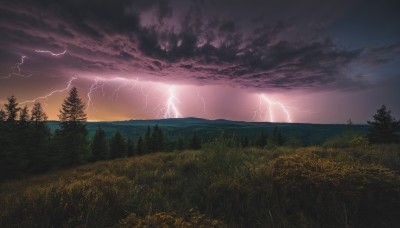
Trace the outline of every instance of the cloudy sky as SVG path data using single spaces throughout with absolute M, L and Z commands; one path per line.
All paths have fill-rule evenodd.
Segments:
M 31 106 L 36 100 L 44 104 L 50 119 L 57 119 L 58 110 L 69 89 L 75 86 L 86 105 L 89 120 L 113 120 L 187 117 L 191 116 L 212 119 L 224 119 L 253 121 L 331 123 L 343 123 L 350 118 L 356 123 L 365 123 L 382 104 L 386 104 L 396 117 L 400 116 L 400 5 L 399 1 L 345 0 L 112 0 L 57 0 L 15 0 L 0 2 L 0 102 L 4 103 L 7 97 L 14 94 L 22 105 Z

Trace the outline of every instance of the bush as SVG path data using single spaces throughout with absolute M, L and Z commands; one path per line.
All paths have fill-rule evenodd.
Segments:
M 328 148 L 339 148 L 358 147 L 362 147 L 364 148 L 369 146 L 369 142 L 366 136 L 357 134 L 341 134 L 332 137 L 328 139 L 327 140 L 323 145 L 323 147 Z

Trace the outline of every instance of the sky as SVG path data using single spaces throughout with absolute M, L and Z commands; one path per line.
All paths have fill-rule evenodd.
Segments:
M 0 104 L 4 104 L 9 96 L 15 95 L 20 105 L 31 107 L 35 101 L 42 103 L 49 119 L 56 120 L 62 102 L 72 87 L 76 87 L 86 107 L 89 121 L 101 121 L 190 117 L 247 121 L 312 123 L 346 123 L 350 117 L 354 123 L 365 124 L 381 105 L 385 104 L 395 117 L 400 117 L 400 2 L 395 0 L 168 0 L 35 0 L 2 0 L 0 6 Z

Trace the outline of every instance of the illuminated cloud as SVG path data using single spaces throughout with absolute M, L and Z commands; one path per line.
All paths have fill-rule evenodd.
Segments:
M 8 87 L 20 88 L 21 84 L 15 76 L 30 76 L 30 80 L 49 86 L 43 93 L 35 93 L 30 97 L 26 96 L 28 101 L 64 87 L 64 83 L 74 77 L 73 85 L 82 88 L 90 110 L 100 97 L 109 97 L 112 102 L 130 102 L 123 94 L 129 88 L 138 93 L 135 99 L 144 99 L 145 103 L 133 101 L 135 105 L 154 106 L 160 104 L 171 112 L 159 116 L 188 116 L 190 112 L 183 107 L 172 113 L 177 108 L 174 97 L 169 104 L 165 99 L 151 102 L 150 89 L 145 86 L 154 82 L 179 90 L 180 86 L 193 86 L 193 97 L 201 108 L 198 112 L 209 118 L 221 117 L 251 120 L 247 115 L 213 112 L 213 105 L 204 93 L 214 93 L 202 87 L 210 86 L 221 92 L 221 87 L 226 86 L 245 91 L 253 99 L 245 100 L 253 106 L 244 108 L 250 117 L 259 100 L 255 94 L 289 93 L 310 94 L 325 92 L 346 93 L 360 91 L 365 93 L 383 84 L 389 88 L 400 69 L 394 65 L 400 61 L 400 38 L 395 19 L 399 20 L 395 1 L 385 0 L 379 3 L 365 3 L 359 0 L 345 1 L 287 0 L 279 1 L 250 0 L 246 1 L 234 0 L 204 1 L 186 0 L 93 0 L 81 1 L 23 0 L 19 1 L 4 1 L 0 3 L 0 13 L 3 18 L 0 22 L 0 78 L 13 80 L 1 81 L 0 89 Z M 213 98 L 221 96 L 221 104 L 233 95 L 216 92 Z M 150 118 L 157 116 L 136 111 L 133 115 Z M 366 100 L 373 100 L 370 105 L 380 102 L 380 94 Z M 56 85 L 51 85 L 48 78 L 60 78 Z M 270 104 L 280 104 L 281 100 L 270 100 Z M 140 86 L 134 87 L 132 83 L 139 82 Z M 377 38 L 370 34 L 381 34 Z M 186 106 L 184 101 L 180 101 L 182 106 Z M 279 121 L 289 121 L 288 117 Z M 384 24 L 389 30 L 383 30 Z M 9 96 L 3 92 L 1 96 Z

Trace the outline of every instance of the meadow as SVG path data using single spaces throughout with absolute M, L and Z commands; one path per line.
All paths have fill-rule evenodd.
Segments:
M 157 153 L 92 163 L 77 167 L 29 177 L 19 180 L 10 180 L 0 184 L 0 227 L 275 227 L 397 227 L 400 223 L 400 145 L 364 145 L 339 147 L 328 143 L 323 146 L 298 147 L 242 148 L 230 137 L 218 137 L 212 141 L 204 145 L 201 150 L 191 150 Z

